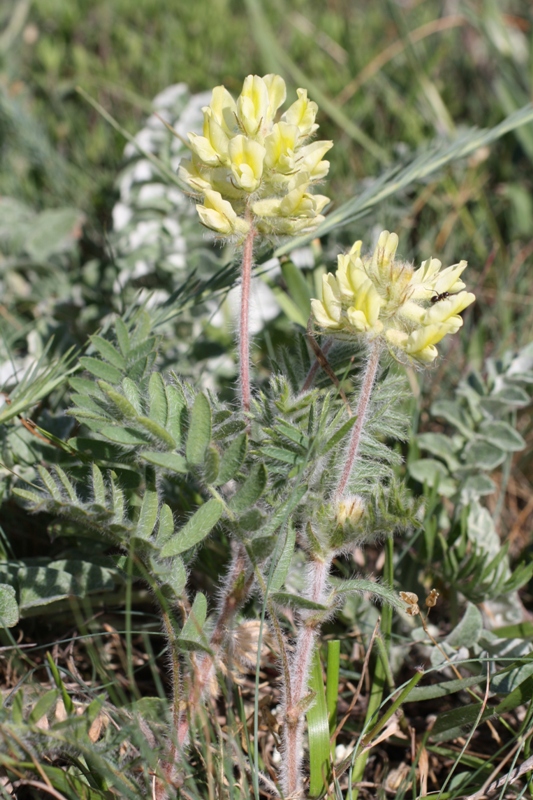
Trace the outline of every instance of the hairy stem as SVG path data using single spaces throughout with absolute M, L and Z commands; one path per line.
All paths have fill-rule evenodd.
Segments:
M 220 603 L 220 608 L 216 624 L 210 639 L 211 653 L 205 653 L 202 657 L 192 678 L 192 685 L 190 689 L 188 712 L 183 711 L 179 714 L 176 727 L 178 744 L 181 748 L 186 742 L 188 738 L 190 723 L 198 708 L 215 666 L 215 660 L 221 646 L 230 621 L 247 597 L 253 580 L 253 574 L 244 579 L 247 562 L 246 553 L 243 546 L 239 545 L 234 554 L 227 573 L 225 584 Z
M 285 687 L 285 717 L 282 735 L 285 761 L 283 779 L 283 792 L 286 797 L 299 797 L 302 791 L 302 778 L 301 774 L 302 756 L 301 741 L 305 708 L 304 700 L 307 694 L 313 650 L 320 627 L 320 621 L 312 618 L 317 612 L 303 612 L 297 638 L 295 651 L 291 660 L 289 686 Z M 331 559 L 312 561 L 309 579 L 310 590 L 305 595 L 314 602 L 323 603 Z
M 241 300 L 239 334 L 239 377 L 242 408 L 245 413 L 250 411 L 251 401 L 250 376 L 250 346 L 249 325 L 250 297 L 253 255 L 253 245 L 256 232 L 251 219 L 251 214 L 247 211 L 246 218 L 250 223 L 250 227 L 244 243 L 243 256 L 241 270 Z
M 385 605 L 381 617 L 381 633 L 384 646 L 383 651 L 377 657 L 375 661 L 370 694 L 365 719 L 365 728 L 375 722 L 375 717 L 381 705 L 385 686 L 387 681 L 387 666 L 383 659 L 388 658 L 388 652 L 390 643 L 392 623 L 392 607 Z M 359 790 L 355 785 L 362 780 L 370 752 L 370 750 L 366 749 L 357 754 L 352 773 L 352 798 L 357 800 Z M 394 550 L 392 537 L 387 537 L 385 547 L 385 561 L 384 574 L 385 582 L 392 586 L 394 570 L 393 559 Z
M 357 420 L 353 428 L 346 456 L 345 465 L 334 497 L 339 500 L 344 496 L 359 449 L 370 400 L 378 370 L 381 351 L 381 346 L 376 339 L 372 344 L 361 387 L 358 404 L 355 413 Z

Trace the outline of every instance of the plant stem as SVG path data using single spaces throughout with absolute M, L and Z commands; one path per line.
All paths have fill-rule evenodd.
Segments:
M 390 641 L 392 622 L 392 608 L 384 605 L 381 620 L 381 633 L 384 645 L 383 652 L 376 658 L 373 675 L 370 695 L 365 718 L 365 727 L 372 721 L 381 705 L 384 689 L 387 679 L 387 665 L 383 659 L 387 657 Z M 392 586 L 393 580 L 393 540 L 391 536 L 386 539 L 384 577 L 386 582 Z M 370 750 L 365 748 L 356 758 L 352 774 L 352 785 L 362 780 Z M 358 792 L 357 786 L 351 796 L 352 800 L 357 800 Z
M 245 550 L 240 544 L 233 556 L 226 578 L 225 586 L 221 601 L 217 621 L 210 640 L 211 653 L 204 653 L 192 678 L 192 685 L 190 689 L 189 706 L 188 713 L 184 711 L 179 714 L 177 725 L 177 740 L 180 747 L 184 746 L 189 735 L 190 722 L 197 710 L 214 669 L 216 657 L 223 641 L 229 622 L 248 595 L 253 576 L 240 583 L 242 577 L 245 571 L 247 562 Z
M 286 688 L 285 715 L 283 730 L 283 746 L 285 759 L 283 781 L 283 792 L 286 797 L 298 797 L 302 790 L 301 766 L 302 762 L 301 740 L 305 708 L 304 701 L 308 691 L 308 686 L 313 650 L 320 626 L 320 622 L 316 617 L 316 611 L 303 612 L 296 643 L 296 647 L 291 663 L 289 687 Z M 327 579 L 331 562 L 331 557 L 324 560 L 313 560 L 309 580 L 310 589 L 306 593 L 306 597 L 314 602 L 323 603 Z M 290 701 L 286 700 L 289 688 Z
M 371 346 L 369 358 L 367 362 L 363 378 L 357 407 L 355 413 L 357 420 L 354 426 L 346 455 L 345 466 L 335 493 L 335 499 L 340 500 L 344 495 L 350 478 L 354 463 L 358 455 L 363 429 L 366 419 L 368 407 L 378 370 L 381 352 L 381 346 L 376 339 Z
M 243 255 L 241 271 L 241 301 L 239 335 L 239 374 L 242 409 L 246 413 L 250 411 L 251 401 L 250 376 L 250 348 L 249 325 L 250 299 L 252 267 L 253 259 L 253 244 L 256 233 L 252 223 L 251 213 L 247 210 L 246 218 L 250 223 L 250 227 L 244 243 Z

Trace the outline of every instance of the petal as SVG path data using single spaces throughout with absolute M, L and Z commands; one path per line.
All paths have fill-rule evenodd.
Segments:
M 324 328 L 331 329 L 337 329 L 341 326 L 329 316 L 323 304 L 317 299 L 312 299 L 311 304 L 312 312 L 315 320 L 318 325 Z
M 235 131 L 237 123 L 237 107 L 234 99 L 224 86 L 220 85 L 213 89 L 211 102 L 209 107 L 213 116 L 226 133 L 230 135 Z
M 340 291 L 337 282 L 332 274 L 328 273 L 329 274 L 323 277 L 323 304 L 330 318 L 337 323 L 340 321 L 342 313 L 342 307 Z
M 270 108 L 270 117 L 273 118 L 281 105 L 285 102 L 286 96 L 286 84 L 282 77 L 276 74 L 268 74 L 262 77 L 267 89 Z
M 301 136 L 306 137 L 312 134 L 319 127 L 315 123 L 315 119 L 318 109 L 317 104 L 307 98 L 307 90 L 299 88 L 297 90 L 298 100 L 294 102 L 284 114 L 282 118 L 287 122 L 298 127 Z
M 475 294 L 464 291 L 449 297 L 439 300 L 426 309 L 424 314 L 423 321 L 425 325 L 436 323 L 444 322 L 457 315 L 475 301 Z
M 220 159 L 219 155 L 210 142 L 206 137 L 198 135 L 194 133 L 189 133 L 188 135 L 193 153 L 205 164 L 209 166 L 216 166 L 220 164 Z
M 242 91 L 237 101 L 237 107 L 238 115 L 241 125 L 248 135 L 252 136 L 258 133 L 260 127 L 263 122 L 267 120 L 269 109 L 269 96 L 267 87 L 263 79 L 256 75 L 250 75 L 245 78 Z
M 461 261 L 458 265 L 454 265 L 445 269 L 437 276 L 434 284 L 434 288 L 437 293 L 440 294 L 447 291 L 450 292 L 458 292 L 465 288 L 465 284 L 459 278 L 462 273 L 467 266 L 467 261 Z

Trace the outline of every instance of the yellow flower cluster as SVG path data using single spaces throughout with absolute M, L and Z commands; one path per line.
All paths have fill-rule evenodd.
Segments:
M 236 102 L 223 85 L 214 88 L 210 105 L 204 108 L 203 135 L 189 133 L 192 158 L 181 162 L 179 175 L 204 202 L 196 207 L 202 223 L 222 236 L 245 236 L 253 223 L 255 231 L 264 234 L 293 235 L 313 229 L 323 218 L 320 213 L 329 200 L 326 196 L 310 194 L 311 185 L 324 178 L 329 169 L 329 163 L 322 158 L 333 145 L 331 141 L 308 142 L 318 127 L 315 121 L 318 106 L 308 99 L 306 89 L 297 89 L 298 98 L 276 123 L 275 118 L 286 97 L 286 84 L 279 75 L 270 74 L 263 77 L 249 75 L 245 80 L 241 93 Z
M 475 300 L 475 295 L 464 290 L 465 286 L 460 277 L 467 265 L 466 260 L 441 271 L 441 261 L 432 258 L 424 262 L 417 271 L 410 263 L 395 260 L 399 237 L 384 230 L 380 235 L 374 253 L 370 256 L 361 256 L 361 241 L 356 242 L 349 253 L 338 257 L 338 267 L 335 276 L 330 273 L 323 277 L 323 300 L 312 300 L 313 315 L 318 326 L 342 338 L 363 335 L 370 339 L 380 338 L 398 360 L 426 364 L 431 363 L 439 353 L 435 346 L 447 334 L 457 332 L 463 323 L 460 313 Z

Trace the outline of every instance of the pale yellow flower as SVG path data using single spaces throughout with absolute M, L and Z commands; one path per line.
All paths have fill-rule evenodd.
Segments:
M 436 346 L 447 334 L 456 333 L 464 322 L 459 314 L 475 300 L 474 294 L 464 291 L 465 285 L 460 277 L 467 265 L 465 261 L 442 270 L 440 260 L 429 259 L 417 270 L 409 263 L 396 259 L 398 236 L 383 230 L 372 256 L 361 256 L 361 241 L 356 242 L 348 254 L 339 255 L 337 272 L 323 277 L 323 300 L 312 300 L 312 311 L 318 326 L 344 339 L 364 335 L 369 339 L 380 338 L 383 343 L 398 360 L 414 362 L 423 365 L 430 363 L 439 355 Z
M 192 157 L 180 163 L 179 176 L 193 191 L 201 205 L 196 206 L 202 222 L 221 236 L 236 236 L 240 238 L 253 226 L 258 232 L 268 235 L 291 235 L 312 230 L 323 220 L 321 212 L 330 199 L 322 195 L 313 195 L 312 186 L 325 177 L 329 169 L 329 163 L 323 156 L 333 146 L 331 141 L 309 142 L 309 137 L 318 129 L 315 120 L 318 105 L 308 99 L 306 90 L 297 89 L 298 98 L 276 122 L 277 114 L 286 97 L 285 83 L 279 75 L 270 74 L 264 76 L 250 75 L 245 79 L 240 96 L 235 101 L 223 85 L 214 88 L 210 105 L 204 108 L 204 121 L 202 135 L 189 133 Z M 239 224 L 227 210 L 221 211 L 220 200 L 213 206 L 213 191 L 222 200 L 230 203 Z

